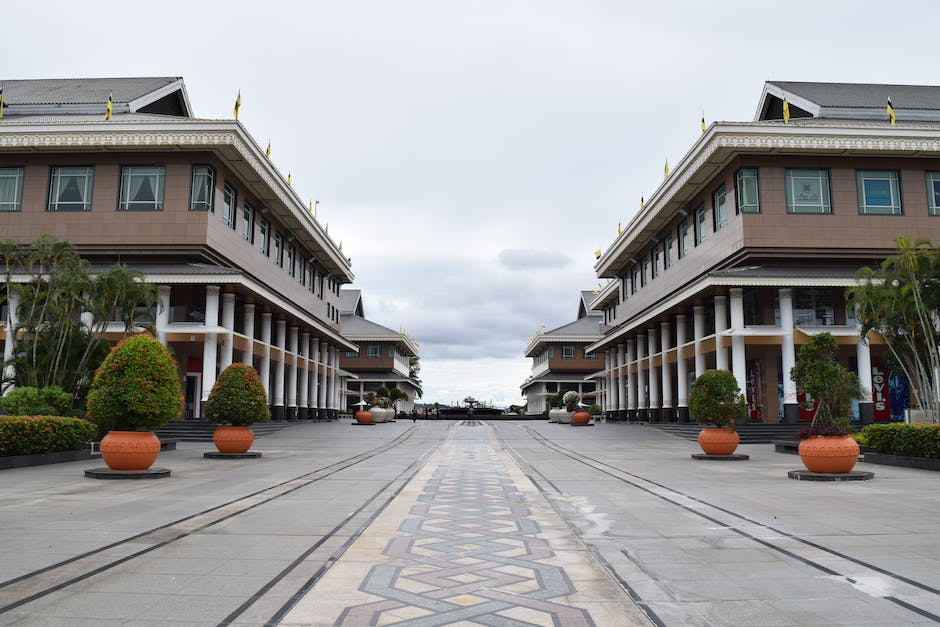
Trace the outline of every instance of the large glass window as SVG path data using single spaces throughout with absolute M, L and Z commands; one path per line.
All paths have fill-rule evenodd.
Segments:
M 575 359 L 575 350 L 574 346 L 570 345 L 562 345 L 562 359 Z
M 927 188 L 928 210 L 929 215 L 940 215 L 940 172 L 925 172 Z
M 222 219 L 224 223 L 234 229 L 235 225 L 236 215 L 235 217 L 237 196 L 236 190 L 233 187 L 226 183 L 224 187 Z
M 87 167 L 55 167 L 51 168 L 49 197 L 47 211 L 90 211 L 92 207 L 92 197 L 94 173 L 94 166 Z
M 286 261 L 287 271 L 290 277 L 295 277 L 295 247 L 291 244 L 286 245 Z
M 727 224 L 727 198 L 725 185 L 721 185 L 713 194 L 713 227 L 716 232 L 722 228 Z
M 264 256 L 270 256 L 270 224 L 268 220 L 261 218 L 259 227 L 260 251 Z
M 203 165 L 195 165 L 192 169 L 191 192 L 191 198 L 190 211 L 206 211 L 211 212 L 215 209 L 213 203 L 215 189 L 214 185 L 215 173 L 211 167 Z
M 641 286 L 646 286 L 650 279 L 650 275 L 649 268 L 650 265 L 648 257 L 644 257 L 641 261 Z
M 663 253 L 664 269 L 671 267 L 673 260 L 673 238 L 671 234 L 667 234 L 664 238 L 663 245 Z
M 786 169 L 785 176 L 786 200 L 788 213 L 801 214 L 826 214 L 831 213 L 831 206 L 829 176 L 829 171 L 824 169 Z
M 888 215 L 901 215 L 901 205 L 898 171 L 882 171 L 860 170 L 856 172 L 859 214 Z
M 165 168 L 161 166 L 126 166 L 122 168 L 119 210 L 126 211 L 158 211 L 163 209 L 165 174 Z
M 746 168 L 738 171 L 736 178 L 736 209 L 738 213 L 760 213 L 758 169 Z
M 639 266 L 633 265 L 631 273 L 631 293 L 636 294 L 639 288 Z
M 368 358 L 379 358 L 381 355 L 380 349 L 380 345 L 376 344 L 368 344 L 368 352 L 367 354 Z
M 679 224 L 677 231 L 678 241 L 678 253 L 680 258 L 685 257 L 689 251 L 689 230 L 687 221 L 684 221 Z
M 4 167 L 0 169 L 0 211 L 20 211 L 22 207 L 22 196 L 24 173 L 24 167 Z
M 279 232 L 275 232 L 274 237 L 274 262 L 279 266 L 283 266 L 283 237 Z
M 254 243 L 254 234 L 255 212 L 254 208 L 246 201 L 243 206 L 243 217 L 241 229 L 243 239 L 252 244 Z
M 707 236 L 706 227 L 706 213 L 704 203 L 695 210 L 694 214 L 695 244 L 698 245 L 705 241 Z

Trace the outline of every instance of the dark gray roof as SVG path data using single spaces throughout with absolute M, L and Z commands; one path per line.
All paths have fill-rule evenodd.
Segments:
M 357 315 L 364 318 L 364 313 L 361 300 L 361 290 L 357 289 L 344 289 L 340 291 L 340 310 L 341 314 L 346 314 Z
M 114 103 L 128 103 L 181 79 L 180 77 L 138 77 L 134 78 L 89 78 L 14 80 L 2 80 L 4 102 L 8 105 L 25 104 L 86 104 L 105 103 L 110 92 Z
M 821 278 L 850 279 L 855 277 L 859 267 L 831 267 L 821 266 L 817 267 L 753 266 L 746 266 L 713 271 L 708 276 L 719 278 Z
M 358 316 L 350 314 L 342 314 L 340 320 L 341 329 L 343 335 L 350 338 L 354 338 L 358 336 L 387 336 L 390 342 L 401 338 L 401 334 L 388 328 Z
M 554 336 L 570 336 L 574 335 L 595 336 L 600 337 L 601 333 L 599 324 L 601 317 L 597 315 L 588 315 L 569 323 L 542 333 L 541 338 L 545 341 L 551 341 Z
M 894 109 L 940 109 L 940 86 L 900 85 L 848 83 L 795 82 L 785 81 L 768 81 L 773 85 L 804 98 L 822 107 L 880 108 L 884 109 L 890 96 Z

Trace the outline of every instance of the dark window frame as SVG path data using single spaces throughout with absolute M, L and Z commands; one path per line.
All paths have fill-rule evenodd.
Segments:
M 94 182 L 96 169 L 94 165 L 71 164 L 69 165 L 53 165 L 49 166 L 49 177 L 47 193 L 46 212 L 90 212 L 93 208 Z M 87 200 L 82 202 L 82 208 L 59 208 L 59 203 L 55 201 L 55 208 L 53 208 L 53 201 L 52 197 L 54 181 L 56 180 L 56 172 L 64 169 L 86 169 L 90 178 L 90 183 L 87 187 Z
M 191 173 L 189 203 L 189 211 L 214 213 L 216 189 L 215 183 L 216 181 L 216 170 L 209 164 L 196 163 L 191 165 Z M 197 168 L 204 168 L 208 169 L 210 176 L 209 194 L 208 195 L 207 207 L 203 209 L 194 208 L 195 202 L 194 198 L 196 171 Z

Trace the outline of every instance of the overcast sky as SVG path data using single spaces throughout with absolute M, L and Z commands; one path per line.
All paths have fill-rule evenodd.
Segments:
M 521 351 L 540 322 L 552 329 L 576 318 L 579 290 L 596 288 L 593 251 L 611 244 L 619 220 L 625 224 L 661 181 L 665 160 L 674 166 L 700 135 L 700 120 L 751 120 L 765 80 L 938 84 L 935 42 L 940 6 L 937 2 L 792 1 L 787 3 L 677 1 L 640 3 L 613 0 L 425 1 L 201 2 L 166 0 L 156 4 L 33 1 L 4 4 L 0 73 L 6 79 L 123 76 L 183 76 L 197 117 L 231 118 L 236 92 L 242 90 L 241 120 L 262 147 L 271 142 L 273 159 L 303 198 L 319 199 L 319 218 L 352 258 L 357 288 L 362 289 L 367 318 L 396 330 L 402 325 L 421 346 L 425 401 L 458 401 L 468 395 L 503 406 L 523 402 L 518 389 L 532 367 Z

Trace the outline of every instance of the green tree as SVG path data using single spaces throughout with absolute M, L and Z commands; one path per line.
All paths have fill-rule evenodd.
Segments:
M 418 375 L 421 369 L 420 360 L 420 356 L 413 356 L 409 358 L 409 378 L 416 389 L 414 393 L 415 398 L 420 398 L 423 396 L 422 381 Z
M 938 315 L 940 308 L 940 249 L 929 240 L 900 237 L 895 240 L 898 247 L 896 254 L 888 258 L 877 268 L 863 268 L 858 274 L 859 285 L 847 290 L 848 305 L 855 307 L 863 338 L 872 330 L 881 334 L 886 342 L 894 365 L 902 370 L 908 379 L 914 400 L 924 412 L 927 420 L 934 423 L 940 421 L 940 365 L 940 329 Z
M 743 419 L 746 414 L 746 402 L 735 377 L 730 371 L 718 369 L 711 369 L 697 377 L 691 389 L 689 400 L 689 412 L 696 421 L 703 424 L 713 424 L 719 427 L 735 427 L 735 421 Z
M 843 429 L 848 426 L 851 399 L 859 395 L 859 384 L 857 376 L 836 361 L 838 345 L 834 337 L 829 333 L 819 333 L 801 346 L 795 365 L 790 370 L 791 378 L 803 392 L 807 393 L 817 402 L 817 408 L 809 429 L 830 426 Z M 832 433 L 819 433 L 825 435 Z

